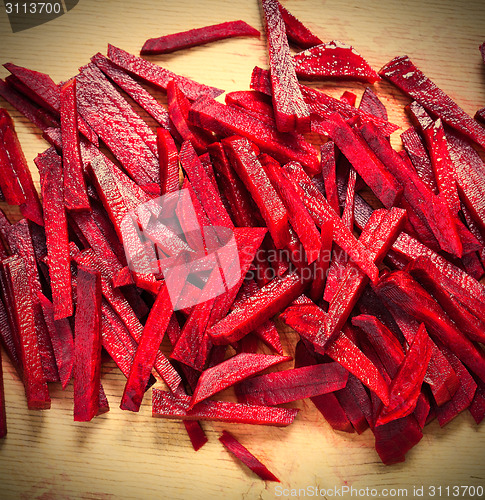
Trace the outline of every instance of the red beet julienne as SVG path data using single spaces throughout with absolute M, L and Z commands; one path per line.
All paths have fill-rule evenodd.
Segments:
M 237 20 L 198 28 L 150 39 L 145 42 L 140 52 L 141 55 L 152 55 L 169 53 L 219 40 L 235 37 L 246 36 L 251 36 L 260 37 L 260 32 L 241 20 Z
M 308 132 L 310 128 L 310 116 L 308 108 L 301 93 L 290 52 L 284 23 L 276 0 L 261 0 L 263 10 L 268 46 L 274 109 L 277 127 L 279 131 L 285 132 L 296 130 L 303 132 Z
M 297 46 L 303 49 L 306 49 L 322 43 L 322 40 L 315 35 L 300 21 L 280 3 L 276 1 L 282 17 L 285 24 L 285 28 L 288 40 Z
M 379 71 L 379 75 L 387 79 L 426 108 L 433 116 L 441 118 L 446 124 L 465 135 L 473 141 L 485 148 L 485 130 L 459 106 L 444 92 L 439 88 L 421 71 L 412 63 L 408 56 L 400 56 L 395 58 L 387 64 Z
M 109 44 L 108 47 L 108 56 L 117 66 L 149 83 L 166 90 L 169 81 L 174 80 L 187 98 L 194 100 L 203 96 L 216 97 L 225 91 L 201 84 L 182 76 L 178 75 L 166 69 Z

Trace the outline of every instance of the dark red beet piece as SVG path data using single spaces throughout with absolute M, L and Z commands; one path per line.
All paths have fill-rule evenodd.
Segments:
M 282 163 L 290 161 L 299 161 L 311 172 L 316 172 L 318 168 L 318 159 L 315 148 L 307 143 L 302 136 L 294 133 L 281 133 L 273 125 L 265 123 L 240 109 L 225 105 L 209 98 L 201 98 L 193 104 L 189 113 L 189 121 L 201 128 L 212 131 L 219 135 L 226 136 L 236 134 L 245 137 L 251 141 L 263 151 L 269 153 Z
M 381 279 L 376 288 L 377 292 L 386 297 L 407 312 L 415 317 L 418 321 L 423 321 L 427 326 L 431 335 L 441 341 L 483 380 L 485 376 L 485 355 L 481 349 L 477 347 L 459 330 L 430 295 L 407 273 L 402 271 L 394 271 Z
M 410 128 L 401 134 L 403 145 L 409 156 L 415 169 L 421 179 L 434 194 L 438 194 L 438 185 L 437 185 L 432 166 L 426 147 L 423 141 L 415 128 Z
M 44 316 L 49 332 L 55 356 L 60 379 L 63 389 L 65 389 L 70 380 L 73 368 L 74 360 L 74 342 L 72 330 L 68 319 L 63 319 L 55 320 L 53 304 L 43 294 L 39 293 L 38 297 L 43 310 Z
M 376 116 L 384 120 L 388 121 L 388 114 L 386 109 L 384 105 L 370 87 L 366 87 L 361 99 L 359 106 L 359 110 L 366 113 Z
M 55 319 L 67 318 L 72 315 L 73 311 L 71 283 L 71 275 L 67 223 L 64 206 L 63 189 L 62 161 L 53 148 L 49 149 L 36 157 L 35 162 L 39 170 L 41 178 L 41 188 L 44 208 L 46 239 L 48 254 L 48 261 L 55 313 Z
M 288 213 L 282 201 L 272 185 L 261 164 L 255 154 L 248 140 L 240 137 L 232 137 L 223 140 L 222 143 L 225 151 L 229 159 L 257 205 L 268 227 L 277 248 L 284 248 L 289 239 L 288 226 Z
M 354 80 L 373 83 L 380 79 L 379 77 L 362 56 L 356 52 L 354 48 L 349 45 L 336 41 L 332 41 L 314 46 L 293 56 L 293 60 L 297 76 L 302 79 L 312 80 L 329 79 L 334 79 Z
M 264 481 L 269 481 L 280 482 L 278 478 L 268 470 L 266 466 L 261 462 L 238 441 L 237 441 L 235 437 L 227 431 L 224 430 L 222 434 L 219 438 L 219 441 L 238 459 L 243 463 Z
M 4 384 L 3 379 L 3 372 L 1 354 L 0 355 L 0 439 L 4 438 L 7 434 L 6 408 L 5 405 Z
M 18 179 L 4 144 L 3 141 L 0 145 L 0 185 L 4 199 L 9 205 L 19 205 L 26 202 L 21 185 Z M 4 118 L 7 112 L 6 110 L 0 109 L 1 116 L 0 119 L 4 123 Z M 0 130 L 3 137 L 3 126 Z
M 198 451 L 202 446 L 208 442 L 208 439 L 206 435 L 199 422 L 194 420 L 182 420 L 190 440 L 194 449 L 194 451 Z
M 75 320 L 74 365 L 73 369 L 74 411 L 74 421 L 89 421 L 97 415 L 99 410 L 99 403 L 101 359 L 101 281 L 99 272 L 79 266 L 77 276 L 77 298 Z
M 308 264 L 312 263 L 319 257 L 321 248 L 321 239 L 320 234 L 311 216 L 308 212 L 304 204 L 303 200 L 299 197 L 297 189 L 293 182 L 277 162 L 267 155 L 261 154 L 259 159 L 269 179 L 285 206 L 288 212 L 289 222 L 297 234 L 305 250 Z
M 64 201 L 67 210 L 90 210 L 90 206 L 83 172 L 83 168 L 80 151 L 78 128 L 78 120 L 76 102 L 76 80 L 72 79 L 61 87 L 60 92 L 60 109 L 61 129 L 63 144 L 63 183 Z
M 284 23 L 277 0 L 261 0 L 267 40 L 268 44 L 270 73 L 275 117 L 278 130 L 284 132 L 295 130 L 307 133 L 310 129 L 310 114 L 301 92 L 291 57 Z
M 0 120 L 0 137 L 10 160 L 11 166 L 22 188 L 25 201 L 20 207 L 22 215 L 40 226 L 44 225 L 42 209 L 39 199 L 27 162 L 16 133 L 12 119 L 6 112 L 2 112 Z
M 470 405 L 469 410 L 477 424 L 480 424 L 485 416 L 485 383 L 480 380 L 476 380 L 477 384 L 477 389 L 473 400 Z
M 253 115 L 253 116 L 266 123 L 275 125 L 274 111 L 271 97 L 263 93 L 256 91 L 250 90 L 248 91 L 238 91 L 227 93 L 225 96 L 225 100 L 226 104 L 234 107 L 238 107 Z
M 422 105 L 431 113 L 435 116 L 440 118 L 447 124 L 479 144 L 485 148 L 485 130 L 472 118 L 467 114 L 444 92 L 440 89 L 413 64 L 408 56 L 400 56 L 395 58 L 383 67 L 379 72 L 380 76 L 387 79 Z
M 265 406 L 252 405 L 221 401 L 214 401 L 208 400 L 200 402 L 197 406 L 188 411 L 188 408 L 191 397 L 179 392 L 176 394 L 154 389 L 152 399 L 152 413 L 154 417 L 158 417 L 172 419 L 195 420 L 207 420 L 260 425 L 287 426 L 292 423 L 298 412 L 296 409 L 276 408 Z
M 290 360 L 292 357 L 284 356 L 271 356 L 260 354 L 240 353 L 213 367 L 207 369 L 201 374 L 191 400 L 189 409 L 193 407 L 203 400 L 208 398 L 226 388 L 234 385 L 251 376 L 279 363 Z
M 227 344 L 241 339 L 242 337 L 267 320 L 282 309 L 298 296 L 301 294 L 306 285 L 303 279 L 297 273 L 288 274 L 282 278 L 277 277 L 255 294 L 248 298 L 241 307 L 232 311 L 229 315 L 222 319 L 209 329 L 209 334 L 213 343 L 218 344 Z
M 160 169 L 161 195 L 164 195 L 179 189 L 179 176 L 178 153 L 175 143 L 169 131 L 162 128 L 157 128 L 157 141 Z
M 218 97 L 224 91 L 201 84 L 182 76 L 176 74 L 159 66 L 141 58 L 131 54 L 110 44 L 108 46 L 108 56 L 116 65 L 142 79 L 156 86 L 166 90 L 167 85 L 169 81 L 174 80 L 185 95 L 190 99 L 194 100 L 202 96 Z
M 389 173 L 364 142 L 337 113 L 331 115 L 327 120 L 318 122 L 312 121 L 312 131 L 322 134 L 328 134 L 374 193 L 386 207 L 394 206 L 399 200 L 402 193 L 402 188 L 391 173 Z
M 173 309 L 170 295 L 166 286 L 162 286 L 152 307 L 139 342 L 127 382 L 125 386 L 120 408 L 124 410 L 139 411 L 140 406 L 162 341 L 172 315 Z
M 11 257 L 1 262 L 11 290 L 10 314 L 13 322 L 12 326 L 18 335 L 19 351 L 19 358 L 22 369 L 22 377 L 29 409 L 49 409 L 51 404 L 48 388 L 42 367 L 35 327 L 33 303 L 25 264 L 23 259 L 19 257 Z
M 272 406 L 332 392 L 344 388 L 347 382 L 348 372 L 336 362 L 307 366 L 261 375 L 244 381 L 236 386 L 236 393 L 239 400 L 247 404 L 255 404 Z
M 101 71 L 125 92 L 141 107 L 151 116 L 155 119 L 160 126 L 170 130 L 171 126 L 168 113 L 164 107 L 147 91 L 137 82 L 129 76 L 126 72 L 119 68 L 102 54 L 98 53 L 90 59 Z
M 322 225 L 321 230 L 321 245 L 320 254 L 315 262 L 314 275 L 313 280 L 310 286 L 309 297 L 315 302 L 319 302 L 322 298 L 326 283 L 327 275 L 331 259 L 332 244 L 333 238 L 333 225 L 330 221 Z
M 315 35 L 281 4 L 277 0 L 277 4 L 284 22 L 287 36 L 289 41 L 301 48 L 305 49 L 319 44 L 323 42 Z
M 241 20 L 237 20 L 198 28 L 150 39 L 145 42 L 140 52 L 141 55 L 150 55 L 170 53 L 175 51 L 209 43 L 215 41 L 234 37 L 245 36 L 260 36 L 260 32 Z
M 340 215 L 340 211 L 336 181 L 336 171 L 335 148 L 333 141 L 328 141 L 323 145 L 321 147 L 321 167 L 323 179 L 325 187 L 325 195 L 329 204 L 334 210 L 337 215 Z
M 376 426 L 385 424 L 395 419 L 404 417 L 412 413 L 416 406 L 421 390 L 421 386 L 424 379 L 432 352 L 429 345 L 427 331 L 422 323 L 401 365 L 390 386 L 389 400 L 389 404 L 382 409 L 376 422 Z

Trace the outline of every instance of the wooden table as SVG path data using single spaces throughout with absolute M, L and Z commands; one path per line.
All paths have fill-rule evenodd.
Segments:
M 52 410 L 43 412 L 27 412 L 22 386 L 4 355 L 5 387 L 8 416 L 8 436 L 0 445 L 0 498 L 157 498 L 232 499 L 273 498 L 278 492 L 273 483 L 264 483 L 234 460 L 217 440 L 224 427 L 231 431 L 282 480 L 282 488 L 318 487 L 326 490 L 344 485 L 356 488 L 406 488 L 410 498 L 415 486 L 466 485 L 485 486 L 485 426 L 477 427 L 467 411 L 441 430 L 435 421 L 426 428 L 423 440 L 409 454 L 405 463 L 389 467 L 382 465 L 373 447 L 373 434 L 368 431 L 360 436 L 334 432 L 308 401 L 295 405 L 302 409 L 294 424 L 285 429 L 204 423 L 210 442 L 195 454 L 180 422 L 153 419 L 148 394 L 139 415 L 121 411 L 118 407 L 125 379 L 112 363 L 105 366 L 102 379 L 112 410 L 87 425 L 72 422 L 72 385 L 64 391 L 52 384 Z M 397 55 L 407 53 L 417 65 L 471 114 L 485 104 L 485 70 L 477 46 L 485 40 L 485 6 L 481 0 L 380 1 L 336 0 L 286 0 L 285 5 L 324 40 L 337 39 L 351 44 L 377 69 Z M 262 29 L 257 1 L 192 0 L 127 2 L 83 0 L 71 11 L 62 17 L 24 32 L 12 34 L 4 13 L 0 14 L 0 62 L 10 61 L 50 74 L 55 81 L 67 80 L 96 52 L 105 52 L 108 42 L 135 53 L 149 37 L 239 18 Z M 253 65 L 267 66 L 265 40 L 233 39 L 151 59 L 176 72 L 228 91 L 248 89 Z M 22 145 L 35 173 L 33 158 L 48 146 L 37 130 L 8 105 L 14 118 Z M 375 85 L 389 110 L 390 120 L 404 126 L 406 122 L 402 107 L 408 100 L 386 83 Z M 332 95 L 340 95 L 345 88 L 356 91 L 360 97 L 364 85 L 321 84 Z M 295 336 L 282 328 L 282 336 L 289 354 L 293 353 Z M 399 133 L 393 135 L 393 144 L 399 148 Z

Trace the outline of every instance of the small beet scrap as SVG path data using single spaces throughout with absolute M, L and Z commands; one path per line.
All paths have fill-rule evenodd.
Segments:
M 349 45 L 336 41 L 330 41 L 310 48 L 293 56 L 293 60 L 296 73 L 299 78 L 309 80 L 332 79 L 347 79 L 373 83 L 379 80 L 379 76 L 370 66 L 361 55 L 356 52 L 354 48 Z
M 28 407 L 36 410 L 49 409 L 51 404 L 47 383 L 43 372 L 35 328 L 34 311 L 32 298 L 24 260 L 16 255 L 3 261 L 2 266 L 11 291 L 9 310 L 13 328 L 16 332 L 18 339 L 20 364 L 22 368 L 22 375 Z
M 315 35 L 300 21 L 279 2 L 276 1 L 285 25 L 286 33 L 289 41 L 290 41 L 300 48 L 305 49 L 322 43 L 322 40 Z
M 46 240 L 48 256 L 49 274 L 51 282 L 53 301 L 55 312 L 55 319 L 67 318 L 72 315 L 73 311 L 70 261 L 69 252 L 69 243 L 67 223 L 64 205 L 63 186 L 62 161 L 52 146 L 34 160 L 40 172 L 45 222 Z
M 432 352 L 430 347 L 429 340 L 424 324 L 421 325 L 411 344 L 401 365 L 391 384 L 389 396 L 389 404 L 382 409 L 377 420 L 376 425 L 382 425 L 398 418 L 404 417 L 412 413 L 416 406 L 421 391 L 421 387 L 428 367 Z
M 310 128 L 310 117 L 308 108 L 303 98 L 298 82 L 291 56 L 285 29 L 285 25 L 279 9 L 277 0 L 261 0 L 263 9 L 266 32 L 268 43 L 272 91 L 276 122 L 278 130 L 284 132 L 295 130 L 303 132 L 308 132 Z
M 408 56 L 400 56 L 395 58 L 383 67 L 379 72 L 380 76 L 389 80 L 400 89 L 418 102 L 432 114 L 440 118 L 448 125 L 485 148 L 485 130 L 459 106 L 444 92 L 439 88 L 421 71 L 412 63 Z
M 348 372 L 336 362 L 306 366 L 262 375 L 244 381 L 236 386 L 236 393 L 239 400 L 247 404 L 251 404 L 272 406 L 332 392 L 344 388 L 348 378 Z
M 78 270 L 77 281 L 77 298 L 75 323 L 74 365 L 73 369 L 74 411 L 74 421 L 89 421 L 97 415 L 99 410 L 99 405 L 101 358 L 101 348 L 102 344 L 101 335 L 101 281 L 99 272 L 80 266 Z
M 0 439 L 4 438 L 7 434 L 7 424 L 6 415 L 5 398 L 4 391 L 3 372 L 1 354 L 0 352 Z
M 76 80 L 72 79 L 61 87 L 60 94 L 60 107 L 61 129 L 63 145 L 63 153 L 62 157 L 63 165 L 63 183 L 64 201 L 65 205 L 68 210 L 90 210 L 90 206 L 84 177 L 80 149 L 78 127 L 78 121 L 76 101 Z
M 276 408 L 267 406 L 253 405 L 222 401 L 205 400 L 200 402 L 197 406 L 189 410 L 190 396 L 179 392 L 176 394 L 161 390 L 153 389 L 152 398 L 152 413 L 154 417 L 188 420 L 206 420 L 257 425 L 268 425 L 282 427 L 290 425 L 298 413 L 297 409 Z
M 166 69 L 109 44 L 108 47 L 108 56 L 117 66 L 134 75 L 152 84 L 165 90 L 169 81 L 174 80 L 187 98 L 194 100 L 205 95 L 215 98 L 223 92 L 223 90 L 211 87 L 201 84 L 182 76 L 176 74 Z
M 272 356 L 261 354 L 240 353 L 213 367 L 207 369 L 201 374 L 191 400 L 189 408 L 193 407 L 203 400 L 241 381 L 274 365 L 285 361 L 289 361 L 292 357 L 284 356 Z
M 145 42 L 140 52 L 141 55 L 152 55 L 169 53 L 219 40 L 235 37 L 246 36 L 251 36 L 260 37 L 260 32 L 241 20 L 237 20 L 185 31 L 150 39 Z
M 159 159 L 160 169 L 161 195 L 173 192 L 179 189 L 179 169 L 178 152 L 174 141 L 169 131 L 162 128 L 157 128 L 157 143 Z
M 278 478 L 268 470 L 266 466 L 262 463 L 248 450 L 231 434 L 227 431 L 225 429 L 219 439 L 219 441 L 233 454 L 250 469 L 262 479 L 266 481 L 271 481 L 280 482 Z

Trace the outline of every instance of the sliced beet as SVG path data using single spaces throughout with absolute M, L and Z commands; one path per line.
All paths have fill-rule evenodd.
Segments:
M 359 110 L 364 112 L 378 117 L 384 120 L 388 121 L 388 114 L 385 106 L 370 87 L 366 87 L 359 104 Z
M 101 367 L 101 348 L 102 344 L 101 335 L 101 281 L 99 272 L 87 268 L 79 267 L 77 275 L 77 287 L 76 292 L 77 298 L 75 320 L 74 363 L 73 369 L 74 411 L 74 421 L 89 421 L 97 415 L 99 410 L 99 402 Z
M 268 470 L 266 466 L 261 462 L 231 434 L 227 431 L 224 430 L 219 440 L 223 445 L 243 463 L 263 480 L 266 481 L 271 481 L 280 482 L 276 476 Z
M 209 43 L 215 41 L 234 37 L 247 36 L 260 36 L 260 32 L 241 20 L 237 20 L 198 28 L 150 39 L 145 42 L 140 52 L 141 55 L 149 55 L 171 53 L 175 51 Z
M 277 2 L 281 15 L 285 24 L 286 33 L 288 40 L 303 49 L 305 49 L 321 43 L 323 42 L 314 34 L 300 21 L 280 3 Z
M 261 0 L 263 11 L 263 17 L 268 45 L 270 73 L 274 109 L 277 127 L 280 132 L 288 132 L 294 130 L 305 132 L 310 131 L 310 115 L 299 86 L 287 39 L 284 21 L 279 8 L 278 0 Z
M 375 82 L 380 78 L 377 74 L 369 65 L 362 56 L 356 52 L 354 48 L 349 45 L 336 41 L 329 42 L 317 45 L 297 54 L 293 57 L 296 73 L 299 78 L 308 80 L 333 79 L 356 80 L 371 83 Z
M 336 170 L 335 149 L 335 145 L 333 141 L 327 141 L 321 148 L 321 168 L 325 189 L 325 195 L 328 202 L 338 216 L 340 214 L 340 210 L 337 190 L 336 181 Z
M 286 426 L 292 423 L 298 412 L 296 409 L 276 408 L 265 406 L 252 405 L 221 401 L 213 401 L 209 400 L 200 402 L 197 406 L 189 410 L 190 397 L 180 393 L 175 394 L 155 389 L 153 391 L 153 401 L 152 412 L 154 417 L 173 419 L 196 420 L 207 420 L 258 425 Z
M 387 79 L 426 108 L 431 113 L 435 116 L 441 118 L 445 123 L 484 147 L 485 147 L 485 132 L 481 126 L 468 115 L 444 92 L 439 88 L 421 71 L 412 63 L 408 56 L 400 56 L 395 58 L 387 64 L 379 71 L 379 75 Z
M 218 89 L 201 84 L 182 76 L 176 74 L 166 69 L 109 44 L 108 47 L 108 57 L 118 66 L 130 73 L 156 86 L 166 90 L 167 85 L 169 81 L 174 80 L 188 98 L 194 100 L 202 96 L 206 96 L 215 97 L 223 93 L 223 90 Z
M 0 355 L 0 439 L 4 438 L 7 434 L 6 406 L 5 405 L 4 385 L 3 376 L 2 360 Z

